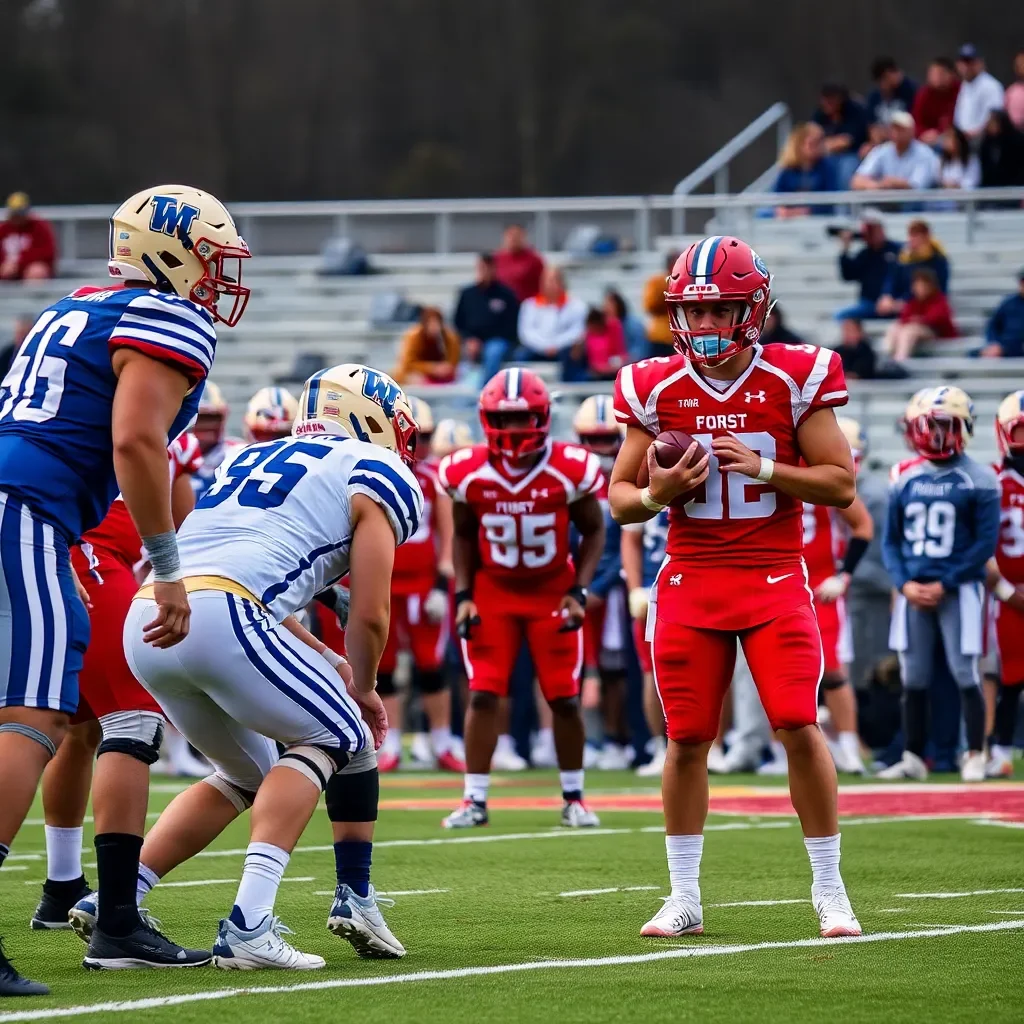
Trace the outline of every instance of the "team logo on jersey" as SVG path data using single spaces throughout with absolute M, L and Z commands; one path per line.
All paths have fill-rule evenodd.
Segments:
M 547 498 L 549 494 L 548 488 L 541 488 L 539 489 L 531 489 L 530 495 L 531 499 L 536 500 L 538 497 Z
M 675 586 L 680 586 L 683 578 L 681 573 L 670 576 L 669 581 L 670 585 Z
M 744 398 L 746 403 L 749 404 L 755 401 L 763 404 L 766 400 L 766 392 L 762 390 L 755 392 L 744 392 Z
M 391 379 L 371 369 L 367 369 L 364 373 L 362 392 L 364 396 L 380 405 L 389 419 L 395 415 L 395 404 L 402 396 L 401 388 Z
M 150 201 L 153 208 L 150 225 L 152 231 L 179 238 L 188 247 L 191 243 L 187 240 L 193 223 L 200 215 L 200 209 L 185 203 L 179 203 L 175 197 L 157 195 Z

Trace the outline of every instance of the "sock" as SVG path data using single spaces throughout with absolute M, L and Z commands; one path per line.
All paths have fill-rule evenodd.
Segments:
M 495 750 L 504 753 L 515 752 L 515 746 L 511 735 L 507 734 L 501 734 L 498 738 Z
M 486 804 L 490 779 L 489 774 L 471 774 L 467 773 L 464 777 L 464 799 L 480 804 Z
M 976 752 L 984 750 L 984 720 L 985 712 L 983 696 L 980 686 L 973 686 L 960 691 L 961 703 L 961 710 L 963 715 L 968 752 Z
M 700 903 L 699 872 L 704 840 L 703 835 L 666 835 L 665 840 L 671 887 L 671 895 Z
M 451 747 L 451 743 L 452 735 L 450 726 L 443 726 L 430 729 L 430 735 L 431 743 L 434 753 L 439 756 L 449 751 Z
M 536 745 L 548 749 L 552 749 L 554 745 L 553 728 L 543 728 L 538 731 L 537 736 Z
M 842 732 L 837 736 L 839 746 L 847 756 L 861 758 L 861 753 L 858 733 L 852 732 Z
M 1001 685 L 998 690 L 995 712 L 994 733 L 994 739 L 998 745 L 1007 749 L 1012 748 L 1021 694 L 1024 689 L 1024 683 L 1008 684 Z
M 808 853 L 812 870 L 812 890 L 823 887 L 842 887 L 843 885 L 839 869 L 840 857 L 840 833 L 825 837 L 805 838 L 804 843 Z
M 140 863 L 136 884 L 136 898 L 137 904 L 141 906 L 142 902 L 151 890 L 158 884 L 160 877 L 145 865 Z
M 8 846 L 4 844 L 0 843 L 0 866 L 2 866 L 8 855 L 10 851 Z
M 139 870 L 139 858 L 143 841 L 142 837 L 125 833 L 104 833 L 96 835 L 94 840 L 97 859 L 98 897 L 98 912 L 97 925 L 105 934 L 116 937 L 127 936 L 140 925 L 135 895 L 136 881 Z
M 906 689 L 903 696 L 903 710 L 905 741 L 905 749 L 923 759 L 927 732 L 928 694 L 926 690 Z
M 578 801 L 582 799 L 584 784 L 584 769 L 579 770 L 559 771 L 559 777 L 563 798 L 567 801 Z
M 401 742 L 402 734 L 400 729 L 393 727 L 389 728 L 382 745 L 382 753 L 398 756 L 401 756 Z
M 229 919 L 239 927 L 246 930 L 255 929 L 264 919 L 272 914 L 278 888 L 290 858 L 289 853 L 271 844 L 251 841 L 247 849 L 242 877 L 234 905 Z
M 334 843 L 337 879 L 338 884 L 348 885 L 357 895 L 364 898 L 368 896 L 372 850 L 372 842 L 347 840 L 342 840 Z
M 82 852 L 83 830 L 81 826 L 73 828 L 60 828 L 47 825 L 44 827 L 47 858 L 47 880 L 60 882 L 76 880 L 82 877 Z

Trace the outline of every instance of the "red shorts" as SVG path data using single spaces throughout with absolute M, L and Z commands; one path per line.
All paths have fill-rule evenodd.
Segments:
M 843 599 L 839 598 L 836 602 L 825 604 L 815 601 L 814 606 L 824 654 L 824 672 L 832 676 L 843 674 L 845 670 L 844 666 L 853 660 L 849 631 Z
M 646 619 L 634 619 L 633 624 L 633 635 L 638 661 L 643 672 L 647 674 L 653 672 L 653 663 L 651 653 L 651 643 L 645 638 L 646 626 Z
M 559 606 L 567 588 L 562 586 L 530 591 L 515 591 L 497 584 L 484 574 L 477 574 L 473 596 L 482 622 L 473 629 L 470 641 L 460 641 L 470 690 L 488 692 L 507 697 L 511 673 L 524 638 L 528 644 L 541 690 L 546 700 L 575 697 L 579 694 L 583 654 L 583 630 L 558 632 L 564 622 L 559 615 Z
M 1000 661 L 1000 677 L 1002 682 L 1008 684 L 1016 684 L 1024 681 L 1024 615 L 1004 603 L 1000 603 L 997 608 L 996 631 Z
M 773 729 L 792 729 L 814 724 L 817 719 L 817 692 L 824 668 L 821 641 L 811 603 L 807 600 L 801 605 L 788 609 L 769 621 L 739 632 L 691 627 L 657 618 L 652 647 L 656 683 L 665 715 L 669 738 L 682 743 L 710 742 L 717 734 L 723 701 L 734 671 L 737 640 L 741 643 L 765 712 Z
M 72 565 L 89 594 L 92 605 L 90 612 L 91 635 L 79 679 L 83 715 L 86 704 L 96 719 L 120 711 L 146 711 L 162 714 L 161 708 L 152 696 L 133 676 L 125 660 L 123 640 L 124 623 L 130 604 L 139 586 L 130 567 L 108 551 L 90 546 L 91 558 L 87 558 L 79 545 L 71 548 Z M 86 720 L 80 714 L 77 720 Z
M 402 649 L 410 649 L 414 664 L 419 669 L 427 671 L 437 671 L 443 663 L 449 627 L 447 604 L 444 618 L 438 623 L 429 622 L 423 610 L 423 604 L 433 586 L 431 579 L 420 592 L 409 594 L 392 593 L 390 627 L 387 642 L 380 661 L 378 672 L 391 674 L 395 671 L 398 652 Z

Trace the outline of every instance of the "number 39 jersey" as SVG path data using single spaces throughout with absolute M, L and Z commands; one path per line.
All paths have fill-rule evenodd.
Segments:
M 686 430 L 710 452 L 712 439 L 731 433 L 760 456 L 793 466 L 801 460 L 795 431 L 817 409 L 845 405 L 848 396 L 839 354 L 812 346 L 774 344 L 766 346 L 755 345 L 753 361 L 740 376 L 719 391 L 712 381 L 701 376 L 683 356 L 653 358 L 625 366 L 618 373 L 615 388 L 615 410 L 618 421 L 643 430 L 653 436 L 668 429 Z M 802 545 L 802 502 L 770 486 L 737 473 L 723 473 L 712 454 L 709 477 L 688 502 L 670 507 L 667 555 L 682 567 L 771 567 L 799 559 Z
M 455 502 L 469 504 L 479 523 L 478 544 L 482 571 L 501 584 L 520 588 L 571 585 L 570 526 L 569 506 L 584 497 L 598 493 L 604 481 L 598 457 L 578 446 L 551 440 L 537 464 L 524 474 L 516 476 L 491 460 L 486 446 L 479 445 L 459 450 L 444 458 L 439 468 L 439 481 Z
M 1005 465 L 996 469 L 1001 489 L 1000 534 L 996 557 L 1001 574 L 1012 583 L 1019 585 L 1024 584 L 1024 477 L 1010 466 Z
M 308 604 L 314 595 L 347 574 L 352 536 L 350 502 L 353 494 L 365 494 L 383 509 L 400 545 L 417 532 L 423 513 L 423 497 L 415 477 L 395 454 L 377 445 L 345 437 L 322 434 L 257 443 L 237 450 L 219 469 L 215 483 L 184 522 L 177 536 L 183 574 L 223 576 L 242 585 L 267 608 L 276 622 Z
M 201 387 L 214 359 L 216 337 L 210 314 L 191 301 L 151 289 L 117 288 L 81 288 L 47 308 L 29 331 L 0 386 L 0 491 L 16 496 L 73 542 L 103 519 L 119 490 L 113 467 L 111 419 L 116 380 L 110 358 L 115 349 L 126 347 L 177 368 L 193 385 L 169 431 L 168 442 L 183 431 L 197 411 Z

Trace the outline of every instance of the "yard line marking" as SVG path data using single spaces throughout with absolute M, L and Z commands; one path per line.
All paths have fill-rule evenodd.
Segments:
M 9 854 L 5 860 L 5 864 L 14 861 L 19 861 L 30 860 L 37 861 L 43 858 L 43 853 L 25 853 L 23 854 Z
M 560 892 L 557 895 L 561 897 L 572 897 L 607 894 L 621 892 L 648 891 L 660 890 L 662 886 L 653 886 L 634 886 L 603 888 L 587 890 L 573 890 Z
M 155 888 L 162 889 L 172 887 L 193 887 L 220 884 L 238 884 L 239 879 L 237 878 L 196 880 L 172 882 L 160 882 Z M 315 876 L 282 877 L 281 883 L 306 883 L 315 881 Z
M 5 871 L 27 871 L 29 866 L 21 865 L 12 865 L 5 863 L 0 869 L 0 870 Z
M 780 900 L 758 900 L 708 904 L 709 906 L 718 908 L 772 906 L 798 904 L 810 903 L 810 899 L 784 899 Z
M 241 987 L 123 1001 L 97 1003 L 61 1008 L 52 1008 L 0 1013 L 0 1024 L 24 1021 L 47 1020 L 103 1013 L 129 1012 L 250 995 L 261 996 L 343 988 L 372 987 L 415 982 L 453 979 L 549 969 L 572 969 L 627 965 L 676 959 L 725 955 L 781 949 L 822 947 L 944 937 L 969 933 L 982 933 L 1024 929 L 1024 920 L 994 922 L 977 925 L 958 925 L 934 929 L 888 932 L 837 938 L 812 938 L 797 940 L 728 945 L 693 945 L 677 946 L 651 953 L 613 956 L 599 958 L 535 961 L 358 978 L 346 978 L 286 985 Z
M 1017 916 L 1024 915 L 1024 911 L 1018 910 L 990 910 L 989 913 L 998 915 Z
M 984 826 L 992 826 L 1013 829 L 1024 829 L 1024 822 L 1011 821 L 992 818 L 978 818 L 972 821 L 972 824 Z
M 881 908 L 876 912 L 883 913 L 901 913 L 905 912 L 910 908 Z
M 445 888 L 437 888 L 435 889 L 413 890 L 401 890 L 377 891 L 377 895 L 386 896 L 410 896 L 448 893 L 452 890 Z M 331 896 L 335 895 L 335 890 L 319 890 L 312 894 L 319 896 Z
M 1008 893 L 1024 893 L 1024 888 L 998 888 L 991 889 L 957 892 L 906 893 L 899 893 L 893 894 L 900 898 L 927 899 L 946 899 Z

